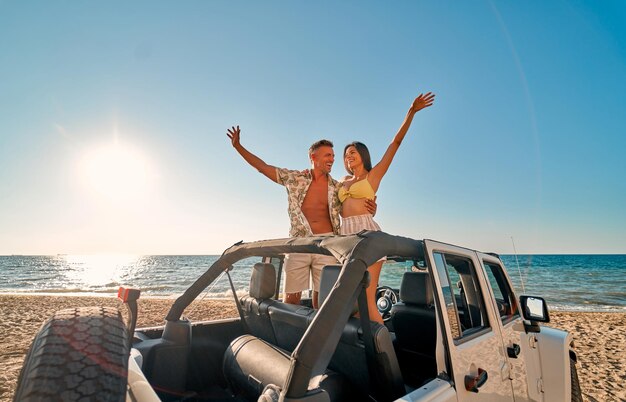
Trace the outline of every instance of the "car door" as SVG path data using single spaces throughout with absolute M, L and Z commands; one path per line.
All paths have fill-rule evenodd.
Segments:
M 484 302 L 490 300 L 489 289 L 483 275 L 479 272 L 482 268 L 476 252 L 458 247 L 429 240 L 424 241 L 430 265 L 437 274 L 432 276 L 436 283 L 437 302 L 441 318 L 446 329 L 445 333 L 453 374 L 453 380 L 459 401 L 513 401 L 512 387 L 507 368 L 507 362 L 499 325 L 490 302 Z
M 502 337 L 507 354 L 507 358 L 512 382 L 514 396 L 516 401 L 543 401 L 541 377 L 541 370 L 536 339 L 533 333 L 526 333 L 518 302 L 513 291 L 513 287 L 500 259 L 493 255 L 478 253 L 479 258 L 483 266 L 492 294 L 491 301 L 499 317 L 502 328 Z

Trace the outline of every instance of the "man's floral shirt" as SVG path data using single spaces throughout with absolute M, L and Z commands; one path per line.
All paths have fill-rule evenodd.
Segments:
M 288 194 L 288 212 L 290 219 L 291 228 L 289 233 L 290 237 L 304 237 L 313 235 L 311 228 L 301 209 L 302 204 L 312 181 L 312 173 L 309 171 L 290 170 L 281 168 L 276 169 L 278 183 L 285 186 Z M 335 234 L 339 234 L 340 220 L 339 216 L 341 205 L 337 195 L 339 188 L 341 184 L 328 175 L 328 203 L 332 227 Z

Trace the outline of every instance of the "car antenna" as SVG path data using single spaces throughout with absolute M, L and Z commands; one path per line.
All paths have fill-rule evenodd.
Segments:
M 522 277 L 521 270 L 519 264 L 518 257 L 515 245 L 513 236 L 511 236 L 511 240 L 513 245 L 514 252 L 516 261 L 521 284 L 523 293 L 526 293 L 525 290 L 524 282 Z

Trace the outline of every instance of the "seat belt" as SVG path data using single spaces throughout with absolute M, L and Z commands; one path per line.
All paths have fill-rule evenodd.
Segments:
M 229 272 L 232 268 L 233 267 L 228 267 L 225 271 L 229 281 L 231 289 L 233 293 L 236 304 L 237 309 L 240 316 L 240 318 L 244 332 L 250 334 L 250 331 L 246 321 L 244 313 L 236 292 L 232 279 L 229 273 Z
M 373 393 L 376 397 L 380 388 L 378 384 L 378 377 L 376 374 L 377 360 L 374 346 L 373 335 L 371 329 L 371 322 L 369 319 L 369 314 L 367 301 L 366 288 L 369 281 L 369 274 L 366 270 L 362 283 L 362 288 L 358 298 L 358 304 L 361 326 L 363 334 L 363 338 L 370 382 L 373 386 Z

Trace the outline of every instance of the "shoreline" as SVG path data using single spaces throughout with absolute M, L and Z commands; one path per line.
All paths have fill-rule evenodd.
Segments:
M 566 330 L 572 334 L 578 359 L 577 369 L 583 395 L 586 401 L 603 401 L 626 400 L 626 391 L 622 386 L 626 381 L 626 358 L 622 355 L 626 347 L 626 312 L 598 312 L 550 310 L 551 321 L 547 326 Z M 12 294 L 0 293 L 0 339 L 4 339 L 0 346 L 0 402 L 11 401 L 14 393 L 19 373 L 26 353 L 35 335 L 41 326 L 55 311 L 70 307 L 102 305 L 116 307 L 121 307 L 121 302 L 114 295 L 52 295 Z M 206 299 L 194 301 L 185 311 L 185 316 L 195 321 L 224 318 L 239 318 L 233 299 Z M 163 325 L 165 316 L 176 297 L 169 298 L 152 296 L 141 297 L 138 301 L 139 314 L 137 328 Z M 126 308 L 121 308 L 122 314 L 126 314 Z
M 78 298 L 82 297 L 112 299 L 117 299 L 117 293 L 100 293 L 78 292 L 58 293 L 60 292 L 12 292 L 0 291 L 0 298 L 5 296 L 36 297 L 67 297 Z M 552 307 L 548 301 L 550 315 L 552 312 L 561 313 L 611 313 L 626 314 L 626 307 L 614 306 L 616 307 L 608 306 L 604 308 L 587 308 L 582 306 L 572 307 Z M 173 302 L 184 293 L 180 293 L 171 295 L 163 295 L 141 294 L 140 300 L 170 300 Z M 224 297 L 208 296 L 201 300 L 215 300 L 220 301 L 227 300 L 231 300 L 231 297 Z M 238 296 L 245 294 L 244 290 L 237 290 Z

